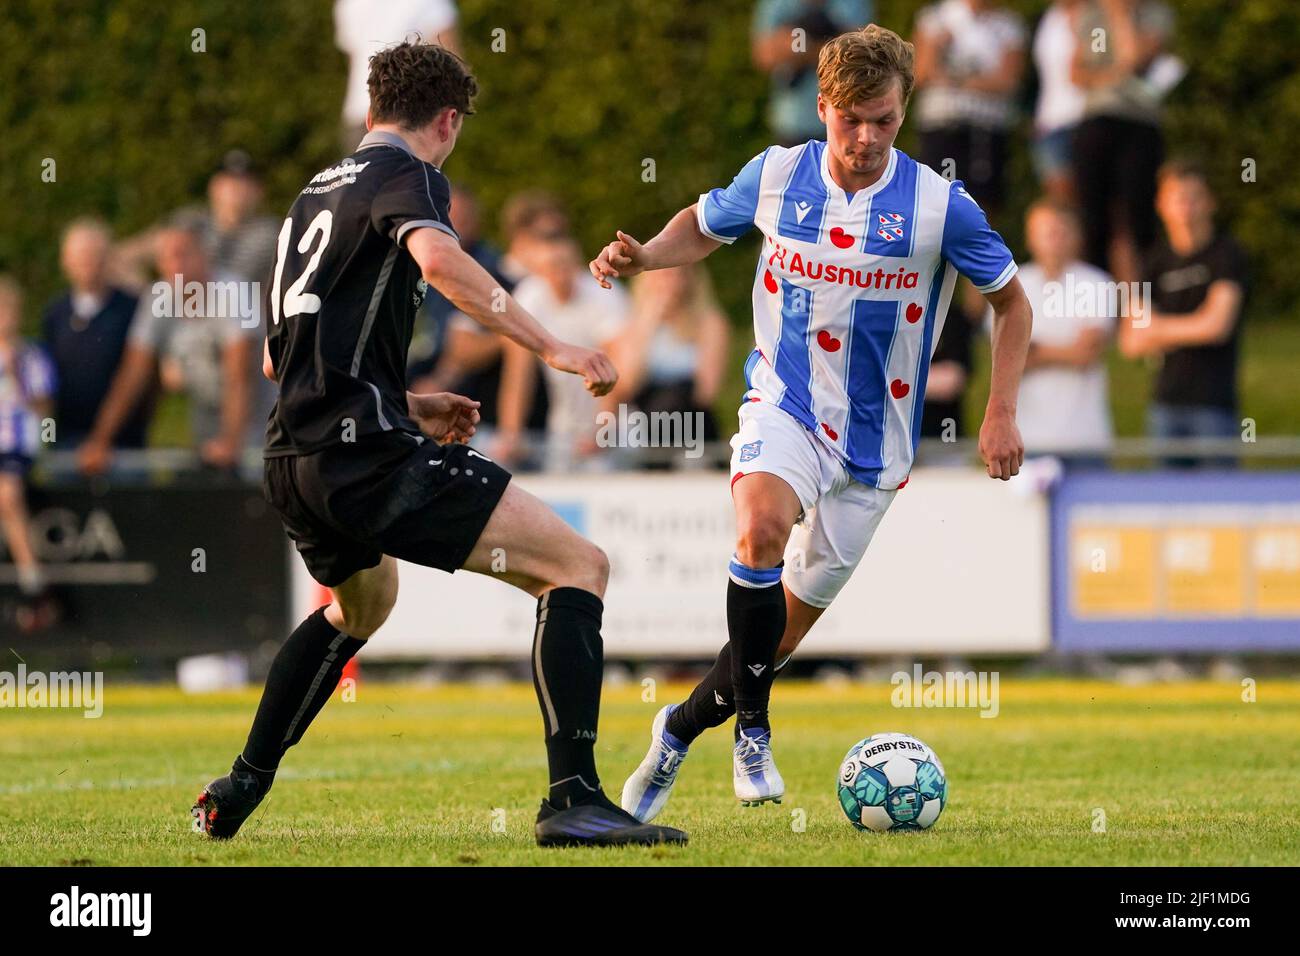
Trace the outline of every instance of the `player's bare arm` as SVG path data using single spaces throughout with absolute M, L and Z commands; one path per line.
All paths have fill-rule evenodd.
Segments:
M 696 217 L 696 205 L 692 204 L 675 215 L 657 236 L 643 244 L 621 230 L 616 233 L 617 239 L 606 246 L 590 264 L 589 269 L 603 288 L 610 288 L 610 278 L 629 278 L 641 272 L 690 264 L 702 260 L 723 244 L 700 232 Z
M 495 282 L 489 273 L 461 248 L 453 237 L 437 229 L 424 228 L 413 230 L 406 246 L 420 267 L 424 278 L 458 308 L 489 330 L 501 334 L 537 355 L 552 368 L 582 376 L 588 390 L 596 397 L 609 393 L 617 380 L 617 372 L 609 358 L 600 351 L 571 345 L 554 337 Z
M 990 477 L 1006 480 L 1018 473 L 1024 457 L 1024 447 L 1016 421 L 1016 402 L 1027 353 L 1032 325 L 1032 310 L 1018 278 L 1013 277 L 1004 287 L 985 296 L 993 310 L 992 361 L 989 399 L 979 437 L 979 449 Z

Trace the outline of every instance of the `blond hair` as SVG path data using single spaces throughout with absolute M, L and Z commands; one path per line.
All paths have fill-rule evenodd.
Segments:
M 842 34 L 829 41 L 820 51 L 817 72 L 820 92 L 830 105 L 839 108 L 849 108 L 859 102 L 884 96 L 895 78 L 899 81 L 902 104 L 906 106 L 914 88 L 913 45 L 892 31 L 874 24 L 869 24 L 861 29 Z

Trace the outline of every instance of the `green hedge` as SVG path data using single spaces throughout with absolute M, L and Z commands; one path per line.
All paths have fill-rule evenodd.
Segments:
M 248 148 L 267 171 L 271 212 L 283 210 L 309 173 L 336 158 L 345 60 L 333 45 L 332 4 L 325 0 L 114 0 L 7 0 L 0 35 L 0 268 L 14 272 L 31 290 L 30 313 L 58 286 L 56 238 L 63 224 L 78 213 L 99 212 L 125 234 L 202 195 L 207 177 L 226 148 Z M 446 172 L 478 189 L 490 214 L 514 189 L 548 187 L 567 198 L 585 246 L 593 252 L 618 226 L 645 237 L 704 189 L 724 182 L 768 141 L 761 117 L 767 84 L 749 59 L 750 0 L 592 4 L 545 0 L 516 3 L 462 1 L 462 41 L 484 91 Z M 1171 151 L 1194 153 L 1210 166 L 1224 213 L 1253 257 L 1255 316 L 1295 318 L 1300 272 L 1289 261 L 1300 240 L 1300 180 L 1292 175 L 1291 159 L 1300 153 L 1300 74 L 1292 68 L 1300 39 L 1300 15 L 1293 0 L 1256 0 L 1226 7 L 1218 0 L 1179 0 L 1177 49 L 1192 71 L 1172 100 L 1168 126 Z M 743 328 L 753 264 L 753 240 L 712 263 L 732 318 Z M 1013 158 L 1011 209 L 1022 209 L 1034 190 L 1024 149 Z M 880 21 L 907 34 L 920 0 L 878 3 Z M 57 161 L 57 183 L 41 182 L 42 160 Z M 1241 182 L 1241 161 L 1256 160 L 1257 182 Z M 205 29 L 207 53 L 190 51 L 194 29 Z M 1044 4 L 1019 0 L 1011 5 L 1031 18 Z M 1016 247 L 1020 227 L 1014 217 L 1000 225 Z M 506 51 L 491 52 L 493 30 L 505 30 Z M 646 158 L 655 161 L 655 182 L 641 178 Z

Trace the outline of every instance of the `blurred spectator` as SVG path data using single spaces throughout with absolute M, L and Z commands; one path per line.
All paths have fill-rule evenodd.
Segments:
M 915 38 L 916 122 L 919 133 L 919 159 L 948 178 L 960 179 L 993 221 L 1003 201 L 1008 134 L 1015 120 L 1015 95 L 1024 68 L 1024 27 L 1018 16 L 987 0 L 941 0 L 918 13 Z
M 960 179 L 993 221 L 1003 201 L 1008 132 L 1015 119 L 1015 95 L 1024 67 L 1024 29 L 1019 17 L 986 0 L 940 0 L 917 13 L 915 37 L 916 118 L 919 137 L 919 159 L 948 178 Z M 931 361 L 922 413 L 921 435 L 953 441 L 964 434 L 963 400 L 971 369 L 971 342 L 985 305 L 982 299 L 964 279 L 953 298 Z
M 266 416 L 252 416 L 254 370 L 261 365 L 259 303 L 246 284 L 210 269 L 202 241 L 202 227 L 196 223 L 179 220 L 163 228 L 157 238 L 159 283 L 140 302 L 131 325 L 125 356 L 88 438 L 79 449 L 79 464 L 87 473 L 100 473 L 110 465 L 112 441 L 145 392 L 157 368 L 165 389 L 184 392 L 188 399 L 191 439 L 208 465 L 223 469 L 234 469 L 247 446 L 262 444 Z M 228 305 L 211 291 L 218 286 L 243 289 L 252 314 L 244 316 L 223 314 Z M 204 284 L 202 296 L 192 296 L 190 283 Z M 185 288 L 182 302 L 173 301 L 175 288 Z
M 1074 209 L 1058 200 L 1044 199 L 1032 204 L 1026 218 L 1026 242 L 1032 259 L 1017 273 L 1033 310 L 1034 319 L 1029 351 L 1017 403 L 1017 420 L 1028 456 L 1046 452 L 1068 455 L 1076 466 L 1100 464 L 1098 456 L 1110 447 L 1113 437 L 1104 354 L 1115 323 L 1115 300 L 1109 275 L 1079 260 L 1082 236 L 1080 223 Z
M 516 301 L 550 331 L 567 342 L 611 352 L 626 326 L 628 309 L 627 296 L 620 288 L 606 291 L 590 279 L 579 244 L 568 232 L 533 235 L 528 241 L 528 256 L 533 273 L 519 282 L 514 293 Z M 543 367 L 549 403 L 544 468 L 560 472 L 585 464 L 595 464 L 597 411 L 614 408 L 612 393 L 599 400 L 586 391 L 582 377 Z M 505 346 L 504 383 L 512 387 L 501 396 L 497 458 L 509 461 L 520 452 L 537 363 L 531 353 L 510 341 Z
M 758 0 L 754 12 L 751 35 L 753 61 L 759 69 L 770 75 L 768 118 L 770 128 L 778 143 L 788 146 L 824 137 L 825 131 L 817 116 L 818 85 L 816 67 L 820 50 L 828 40 L 842 33 L 862 27 L 873 19 L 874 4 L 868 0 Z
M 334 15 L 337 47 L 349 57 L 349 69 L 342 111 L 342 150 L 349 155 L 366 133 L 366 120 L 369 107 L 368 73 L 370 57 L 382 47 L 398 43 L 415 33 L 428 42 L 435 42 L 459 54 L 459 43 L 456 30 L 457 8 L 451 0 L 335 0 Z
M 208 214 L 199 217 L 206 251 L 213 270 L 243 279 L 261 282 L 270 280 L 275 258 L 280 222 L 272 217 L 260 213 L 264 197 L 263 184 L 247 153 L 239 149 L 226 152 L 221 166 L 208 182 Z
M 430 290 L 420 316 L 423 326 L 420 343 L 426 354 L 412 366 L 414 391 L 452 391 L 480 401 L 480 420 L 476 441 L 483 447 L 489 447 L 495 439 L 502 388 L 503 338 L 462 313 L 435 290 Z M 490 273 L 505 292 L 512 292 L 516 281 L 507 277 L 502 253 L 482 236 L 480 215 L 476 197 L 465 187 L 452 185 L 451 221 L 460 238 L 462 248 Z M 539 376 L 534 376 L 534 395 L 525 431 L 540 433 L 544 429 L 547 403 L 545 387 Z
M 55 386 L 53 366 L 40 347 L 21 338 L 22 296 L 18 283 L 0 275 L 0 530 L 15 568 L 23 603 L 19 610 L 18 623 L 23 630 L 32 630 L 45 623 L 52 610 L 45 592 L 45 582 L 35 551 L 25 503 L 27 475 L 42 444 L 42 421 L 52 413 Z
M 505 276 L 516 283 L 537 270 L 537 263 L 552 237 L 568 232 L 570 228 L 569 218 L 558 198 L 543 190 L 536 189 L 517 192 L 506 201 L 501 213 L 501 231 L 507 243 L 506 251 L 500 265 Z
M 1074 201 L 1073 138 L 1084 111 L 1085 93 L 1072 79 L 1075 51 L 1078 41 L 1077 18 L 1086 0 L 1054 0 L 1037 23 L 1032 44 L 1032 53 L 1037 75 L 1038 85 L 1034 116 L 1033 153 L 1035 168 L 1045 194 L 1050 198 L 1062 201 Z
M 976 320 L 968 316 L 954 297 L 931 358 L 922 409 L 921 436 L 953 442 L 965 435 L 964 410 L 964 397 L 972 367 L 972 342 Z M 932 457 L 929 463 L 939 463 Z
M 642 273 L 631 281 L 631 320 L 626 334 L 618 340 L 615 359 L 621 377 L 614 392 L 615 402 L 629 401 L 646 414 L 661 412 L 701 416 L 703 432 L 691 432 L 696 441 L 718 441 L 719 431 L 712 407 L 720 390 L 728 358 L 729 324 L 716 299 L 707 271 L 698 264 Z
M 1154 204 L 1156 171 L 1163 159 L 1160 99 L 1181 75 L 1178 61 L 1161 55 L 1173 29 L 1173 16 L 1166 4 L 1149 0 L 1095 0 L 1084 6 L 1077 17 L 1077 42 L 1071 78 L 1085 91 L 1084 113 L 1074 141 L 1076 188 L 1084 225 L 1084 257 L 1094 265 L 1107 269 L 1121 282 L 1135 282 L 1142 270 L 1139 258 L 1156 239 Z
M 1167 237 L 1149 257 L 1147 277 L 1151 289 L 1149 311 L 1121 325 L 1120 346 L 1127 357 L 1160 356 L 1161 363 L 1148 416 L 1149 433 L 1157 438 L 1238 437 L 1240 432 L 1237 380 L 1240 328 L 1248 286 L 1245 255 L 1232 237 L 1214 226 L 1215 200 L 1204 172 L 1192 162 L 1174 161 L 1163 166 L 1158 175 L 1157 209 Z M 1169 465 L 1186 466 L 1194 462 L 1174 458 Z
M 58 388 L 55 403 L 56 439 L 73 448 L 87 439 L 123 355 L 131 321 L 138 303 L 135 297 L 112 285 L 108 278 L 108 260 L 111 244 L 111 231 L 101 220 L 88 218 L 74 221 L 65 231 L 59 259 L 70 288 L 47 306 L 42 321 L 43 344 L 55 366 Z M 143 448 L 153 402 L 141 401 L 116 435 L 117 446 L 127 448 Z
M 408 355 L 408 373 L 415 391 L 442 391 L 464 375 L 479 371 L 501 355 L 495 335 L 459 312 L 451 302 L 434 289 L 430 288 L 417 315 L 416 330 Z M 512 291 L 514 283 L 501 273 L 501 252 L 482 236 L 480 213 L 476 198 L 465 186 L 451 185 L 451 219 L 463 250 L 488 271 L 505 291 Z
M 184 218 L 198 229 L 210 269 L 242 280 L 269 282 L 274 262 L 280 222 L 259 212 L 264 196 L 263 186 L 248 154 L 241 150 L 230 150 L 208 182 L 208 205 L 187 207 L 176 212 L 169 221 Z M 159 226 L 123 241 L 115 251 L 116 263 L 134 288 L 144 289 L 158 257 L 158 239 L 165 226 Z

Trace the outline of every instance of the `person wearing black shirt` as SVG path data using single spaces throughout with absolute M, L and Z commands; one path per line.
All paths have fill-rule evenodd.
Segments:
M 42 319 L 42 342 L 56 369 L 58 385 L 55 400 L 56 441 L 71 448 L 80 445 L 89 435 L 123 357 L 137 304 L 136 297 L 108 283 L 106 266 L 111 240 L 108 228 L 98 220 L 84 219 L 73 222 L 65 231 L 60 254 L 61 266 L 71 287 L 47 306 Z M 114 438 L 120 448 L 143 448 L 153 402 L 140 402 Z
M 231 838 L 270 790 L 281 759 L 332 695 L 346 663 L 385 620 L 397 597 L 397 558 L 451 572 L 461 568 L 498 577 L 539 598 L 533 647 L 534 683 L 545 723 L 550 785 L 534 833 L 539 845 L 685 843 L 682 831 L 640 823 L 606 798 L 597 777 L 594 754 L 603 666 L 601 623 L 608 559 L 537 499 L 510 483 L 510 473 L 467 445 L 478 419 L 477 402 L 452 393 L 416 394 L 406 390 L 407 361 L 416 310 L 431 285 L 461 311 L 533 352 L 557 370 L 581 375 L 592 394 L 604 395 L 618 376 L 605 354 L 559 341 L 513 301 L 461 247 L 449 217 L 449 184 L 439 167 L 451 153 L 478 86 L 461 59 L 438 45 L 405 42 L 381 51 L 371 58 L 369 132 L 353 155 L 315 175 L 296 199 L 280 231 L 276 261 L 264 312 L 269 318 L 263 370 L 280 388 L 267 431 L 264 489 L 313 577 L 331 590 L 332 601 L 302 622 L 276 656 L 246 745 L 229 773 L 206 786 L 192 810 L 200 830 L 217 839 Z
M 1128 357 L 1153 356 L 1160 362 L 1152 404 L 1148 410 L 1148 431 L 1155 438 L 1232 438 L 1240 435 L 1237 375 L 1241 318 L 1247 290 L 1246 260 L 1237 242 L 1214 226 L 1215 201 L 1204 174 L 1193 164 L 1175 160 L 1162 167 L 1158 180 L 1157 209 L 1168 238 L 1150 254 L 1146 272 L 1150 290 L 1150 308 L 1131 321 L 1121 322 L 1120 349 Z M 1170 459 L 1167 464 L 1182 468 L 1196 463 L 1188 459 Z M 1215 460 L 1211 463 L 1230 464 L 1230 460 Z

